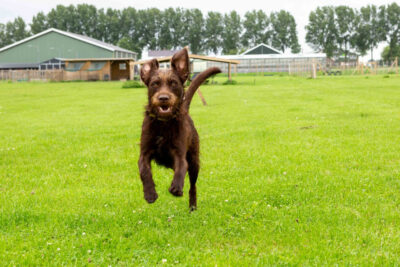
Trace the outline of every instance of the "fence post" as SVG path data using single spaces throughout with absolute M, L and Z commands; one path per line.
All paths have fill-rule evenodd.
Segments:
M 316 79 L 317 74 L 316 73 L 316 64 L 313 60 L 312 67 L 312 78 L 315 79 Z
M 200 88 L 198 88 L 197 91 L 204 106 L 208 105 L 207 104 L 205 99 L 200 90 Z

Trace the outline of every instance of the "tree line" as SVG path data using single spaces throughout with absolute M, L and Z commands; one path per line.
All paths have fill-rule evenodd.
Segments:
M 42 12 L 36 14 L 29 25 L 20 17 L 5 24 L 0 24 L 0 47 L 7 45 L 50 28 L 56 28 L 62 30 L 85 35 L 100 40 L 140 53 L 144 47 L 152 50 L 157 49 L 177 49 L 188 44 L 193 53 L 214 53 L 235 54 L 262 42 L 273 46 L 283 51 L 290 50 L 297 54 L 300 50 L 297 36 L 295 19 L 288 11 L 273 12 L 269 15 L 261 10 L 248 11 L 242 18 L 235 10 L 228 13 L 210 12 L 204 14 L 198 9 L 169 8 L 164 10 L 154 8 L 139 10 L 131 7 L 120 10 L 110 8 L 106 9 L 97 9 L 94 5 L 82 4 L 65 6 L 58 5 L 46 14 Z
M 362 7 L 358 10 L 347 6 L 327 6 L 319 7 L 310 13 L 309 18 L 309 22 L 306 28 L 306 42 L 310 45 L 317 51 L 325 52 L 330 58 L 336 54 L 343 54 L 346 60 L 350 53 L 356 53 L 362 55 L 366 55 L 369 51 L 371 54 L 371 59 L 373 59 L 373 49 L 377 47 L 380 42 L 387 41 L 388 45 L 381 55 L 385 61 L 392 60 L 396 57 L 400 56 L 400 6 L 395 3 L 387 5 L 382 5 L 378 7 L 374 5 L 369 5 Z
M 65 6 L 58 5 L 46 14 L 42 12 L 36 13 L 29 25 L 20 17 L 5 24 L 0 24 L 0 47 L 7 45 L 52 27 L 62 30 L 86 35 L 136 52 L 140 55 L 143 48 L 153 49 L 177 49 L 188 44 L 193 53 L 211 53 L 236 54 L 260 43 L 266 43 L 284 52 L 289 50 L 293 53 L 298 53 L 301 49 L 298 40 L 295 18 L 288 12 L 283 10 L 268 14 L 261 10 L 248 11 L 242 18 L 236 11 L 224 13 L 210 11 L 204 14 L 198 9 L 169 8 L 164 10 L 154 8 L 139 10 L 131 7 L 120 10 L 111 8 L 105 9 L 97 9 L 94 5 L 82 4 Z M 344 54 L 346 60 L 351 53 L 364 55 L 373 51 L 381 41 L 388 41 L 388 46 L 382 54 L 387 61 L 400 55 L 400 7 L 395 3 L 380 6 L 370 5 L 356 9 L 346 6 L 327 6 L 319 7 L 310 13 L 308 23 L 306 27 L 306 42 L 317 52 L 324 52 L 330 57 Z

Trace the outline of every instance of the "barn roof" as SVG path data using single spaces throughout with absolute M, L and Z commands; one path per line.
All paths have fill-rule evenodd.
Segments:
M 189 58 L 192 59 L 197 59 L 207 61 L 220 62 L 224 63 L 239 64 L 240 62 L 236 60 L 219 57 L 214 57 L 204 56 L 193 54 L 189 54 Z M 160 63 L 163 62 L 167 62 L 171 61 L 172 57 L 173 56 L 168 56 L 166 57 L 162 57 L 156 58 Z M 149 59 L 146 59 L 138 61 L 132 63 L 135 65 L 141 65 L 149 61 Z
M 150 58 L 157 57 L 166 57 L 174 55 L 175 53 L 179 51 L 180 50 L 149 50 L 148 53 L 148 57 L 152 57 Z
M 244 54 L 236 55 L 226 55 L 218 56 L 221 58 L 225 59 L 240 60 L 246 60 L 251 59 L 249 60 L 256 59 L 285 59 L 306 58 L 326 58 L 326 54 L 324 53 L 311 53 L 307 54 L 273 54 L 255 55 L 257 54 L 251 55 L 242 55 Z
M 282 54 L 281 52 L 274 48 L 270 46 L 263 43 L 260 44 L 254 47 L 247 50 L 243 53 L 241 55 L 259 54 Z
M 135 52 L 116 46 L 96 39 L 83 35 L 68 32 L 53 28 L 51 28 L 42 32 L 19 41 L 4 47 L 0 49 L 0 52 L 31 40 L 51 32 L 55 32 L 87 43 L 94 45 L 113 52 L 118 51 L 136 54 Z

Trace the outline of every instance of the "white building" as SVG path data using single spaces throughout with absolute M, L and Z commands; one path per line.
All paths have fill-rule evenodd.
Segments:
M 237 66 L 236 71 L 240 73 L 267 72 L 286 72 L 290 73 L 305 72 L 310 72 L 313 64 L 317 64 L 317 69 L 326 68 L 327 59 L 326 54 L 322 53 L 302 54 L 293 54 L 287 53 L 284 54 L 277 50 L 265 44 L 260 44 L 238 55 L 228 55 L 218 56 L 221 58 L 236 60 L 241 61 Z M 227 70 L 227 65 L 215 62 L 208 62 L 207 67 L 216 66 L 220 67 L 225 73 Z

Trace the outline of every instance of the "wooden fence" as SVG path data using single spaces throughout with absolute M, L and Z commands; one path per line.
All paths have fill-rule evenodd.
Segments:
M 0 80 L 23 81 L 33 81 L 38 80 L 45 81 L 49 80 L 54 81 L 62 81 L 64 76 L 64 71 L 62 70 L 0 70 Z
M 339 63 L 331 62 L 328 64 L 324 65 L 317 61 L 294 63 L 289 64 L 289 75 L 306 76 L 316 77 L 317 73 L 328 75 L 366 75 L 389 74 L 400 74 L 399 63 L 399 59 L 395 58 L 394 62 L 373 62 L 363 63 L 358 61 L 354 61 L 346 63 L 343 62 Z
M 0 70 L 0 80 L 23 81 L 62 81 L 85 80 L 93 81 L 98 80 L 104 80 L 104 74 L 99 71 L 83 71 L 71 72 L 63 70 Z

